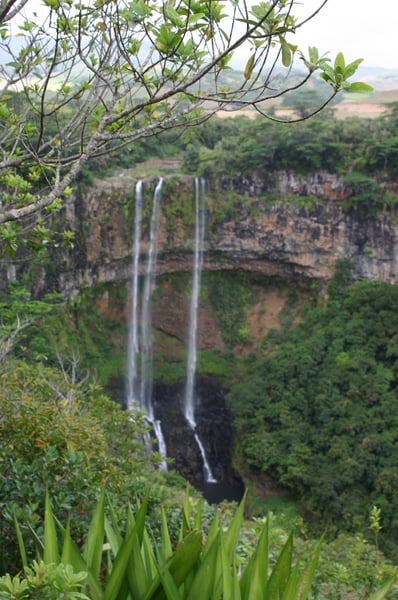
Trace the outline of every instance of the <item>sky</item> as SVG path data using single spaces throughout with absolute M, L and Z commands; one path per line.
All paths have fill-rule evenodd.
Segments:
M 364 59 L 362 66 L 373 67 L 398 68 L 398 0 L 328 0 L 327 4 L 314 19 L 305 25 L 294 37 L 295 42 L 304 50 L 310 45 L 316 46 L 321 54 L 330 51 L 330 57 L 334 57 L 338 51 L 342 51 L 348 63 L 360 57 Z M 321 0 L 301 0 L 301 6 L 297 5 L 295 9 L 295 15 L 299 16 L 311 14 L 311 10 L 319 6 Z

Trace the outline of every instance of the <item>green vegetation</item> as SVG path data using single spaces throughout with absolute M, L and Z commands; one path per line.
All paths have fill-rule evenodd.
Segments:
M 202 294 L 207 297 L 213 309 L 227 346 L 231 348 L 238 344 L 244 343 L 249 340 L 249 335 L 246 324 L 246 319 L 247 309 L 253 301 L 253 290 L 247 285 L 248 277 L 243 273 L 232 273 L 224 271 L 220 272 L 210 272 L 203 277 L 202 290 Z
M 149 456 L 141 442 L 146 429 L 142 415 L 135 413 L 133 419 L 117 405 L 108 399 L 92 383 L 66 381 L 64 373 L 39 364 L 29 365 L 21 361 L 12 360 L 2 364 L 2 383 L 0 391 L 2 414 L 0 425 L 0 543 L 2 548 L 0 570 L 14 569 L 18 562 L 15 555 L 14 515 L 18 518 L 24 530 L 38 527 L 42 519 L 45 490 L 49 490 L 62 520 L 70 515 L 72 529 L 78 542 L 86 528 L 88 515 L 95 501 L 100 483 L 107 484 L 112 498 L 123 504 L 142 491 L 149 473 L 155 489 L 161 485 L 153 466 L 158 461 L 155 454 Z
M 265 340 L 266 353 L 247 363 L 244 379 L 234 385 L 229 396 L 229 404 L 239 436 L 239 445 L 243 461 L 266 473 L 295 493 L 299 497 L 309 522 L 326 525 L 329 532 L 366 530 L 369 511 L 373 504 L 381 508 L 382 520 L 380 544 L 391 552 L 396 553 L 396 516 L 398 509 L 395 480 L 395 468 L 398 458 L 398 449 L 395 432 L 397 425 L 397 354 L 398 321 L 396 312 L 398 287 L 364 281 L 349 287 L 344 285 L 344 272 L 329 287 L 330 296 L 326 307 L 308 309 L 302 322 L 294 328 L 270 333 Z
M 126 516 L 125 533 L 119 529 L 111 506 L 111 521 L 105 518 L 105 496 L 102 492 L 91 522 L 82 553 L 72 542 L 69 525 L 63 531 L 63 543 L 59 545 L 54 517 L 48 494 L 46 498 L 42 558 L 40 564 L 34 563 L 33 570 L 48 576 L 31 580 L 32 571 L 28 568 L 23 540 L 19 535 L 19 542 L 24 565 L 28 570 L 26 579 L 0 579 L 0 590 L 8 587 L 11 595 L 2 598 L 18 599 L 23 597 L 23 591 L 31 584 L 35 592 L 61 591 L 57 577 L 58 589 L 50 575 L 63 574 L 69 568 L 69 588 L 73 591 L 65 597 L 76 598 L 80 596 L 72 589 L 80 582 L 83 593 L 80 597 L 95 600 L 126 600 L 131 597 L 137 600 L 153 600 L 166 597 L 170 600 L 228 598 L 232 600 L 272 600 L 277 597 L 287 600 L 307 600 L 319 556 L 320 542 L 307 563 L 302 566 L 293 563 L 293 532 L 289 535 L 279 555 L 273 562 L 270 557 L 268 520 L 263 525 L 258 544 L 242 569 L 238 569 L 236 554 L 240 531 L 243 521 L 243 503 L 239 506 L 227 527 L 223 527 L 216 514 L 205 539 L 202 527 L 201 506 L 194 515 L 188 500 L 185 504 L 178 545 L 173 550 L 165 511 L 163 511 L 160 542 L 151 543 L 150 531 L 144 526 L 148 508 L 148 494 L 134 516 L 130 508 Z

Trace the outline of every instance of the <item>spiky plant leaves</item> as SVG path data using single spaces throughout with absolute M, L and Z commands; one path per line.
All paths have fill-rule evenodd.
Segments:
M 186 583 L 189 578 L 195 571 L 199 562 L 202 549 L 202 534 L 198 531 L 192 531 L 179 543 L 174 553 L 165 564 L 160 567 L 162 574 L 169 580 L 167 573 L 169 573 L 178 589 L 181 585 Z M 148 590 L 144 600 L 165 600 L 167 597 L 162 585 L 160 575 L 152 584 Z
M 76 573 L 84 571 L 87 572 L 86 586 L 90 591 L 90 597 L 94 600 L 103 600 L 103 593 L 99 581 L 88 568 L 87 564 L 80 552 L 79 548 L 77 546 L 73 541 L 70 534 L 70 524 L 69 520 L 64 531 L 63 545 L 62 549 L 61 562 L 65 565 L 71 565 Z
M 188 593 L 189 600 L 206 600 L 213 598 L 213 593 L 217 590 L 218 578 L 220 575 L 218 567 L 218 556 L 220 544 L 220 533 L 219 531 L 209 547 L 206 545 L 202 554 L 202 560 Z M 214 597 L 218 597 L 215 593 Z

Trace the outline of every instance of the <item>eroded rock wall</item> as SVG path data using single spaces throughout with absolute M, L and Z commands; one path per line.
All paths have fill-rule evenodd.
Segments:
M 205 270 L 242 270 L 269 276 L 277 275 L 287 279 L 312 278 L 326 281 L 333 277 L 337 260 L 347 259 L 352 262 L 354 279 L 368 278 L 389 283 L 398 283 L 398 227 L 392 215 L 377 214 L 362 218 L 354 211 L 344 211 L 341 202 L 347 193 L 340 177 L 322 172 L 304 177 L 285 172 L 272 175 L 272 181 L 261 177 L 234 180 L 228 179 L 208 183 L 206 195 L 208 209 L 204 265 Z M 65 211 L 65 222 L 76 232 L 76 244 L 74 249 L 64 256 L 59 275 L 59 287 L 69 295 L 74 295 L 83 286 L 90 286 L 98 282 L 126 280 L 130 278 L 133 238 L 134 180 L 126 176 L 97 181 L 90 189 L 77 193 Z M 189 205 L 193 197 L 193 180 L 189 177 L 169 177 L 162 201 L 163 210 L 159 239 L 158 273 L 189 272 L 192 266 L 193 224 L 174 203 L 173 191 Z M 149 212 L 155 180 L 146 182 L 142 251 L 145 255 L 148 244 Z

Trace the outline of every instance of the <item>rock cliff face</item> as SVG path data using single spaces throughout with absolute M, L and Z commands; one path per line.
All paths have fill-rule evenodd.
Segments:
M 277 275 L 287 279 L 310 278 L 327 281 L 332 277 L 338 260 L 349 259 L 353 266 L 353 278 L 358 279 L 366 278 L 391 283 L 398 283 L 398 226 L 390 216 L 379 214 L 361 219 L 355 211 L 347 212 L 343 210 L 341 203 L 347 193 L 339 176 L 321 172 L 304 177 L 285 172 L 273 175 L 272 183 L 260 177 L 245 179 L 210 182 L 207 189 L 208 223 L 204 261 L 204 270 L 242 270 L 269 276 Z M 132 247 L 132 213 L 135 181 L 127 177 L 117 177 L 97 182 L 89 189 L 76 195 L 66 209 L 65 218 L 69 226 L 76 231 L 77 246 L 65 259 L 60 270 L 59 285 L 67 294 L 73 295 L 83 286 L 90 286 L 96 282 L 128 280 L 130 276 Z M 191 271 L 193 235 L 192 218 L 188 225 L 181 210 L 181 196 L 189 206 L 193 193 L 192 178 L 170 177 L 163 193 L 163 212 L 160 232 L 158 270 L 159 274 Z M 154 180 L 145 183 L 146 205 L 150 206 Z M 143 253 L 148 235 L 148 212 L 144 225 Z M 175 206 L 174 193 L 179 197 L 179 204 Z

